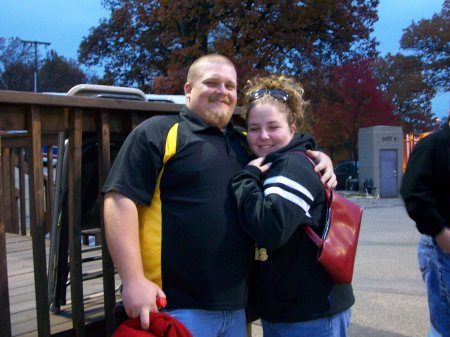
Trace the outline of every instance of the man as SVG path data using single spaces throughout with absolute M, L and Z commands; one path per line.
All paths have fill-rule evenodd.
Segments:
M 165 311 L 181 321 L 195 337 L 242 337 L 246 336 L 244 307 L 247 299 L 248 277 L 254 254 L 254 245 L 241 229 L 238 222 L 237 209 L 229 189 L 229 182 L 234 173 L 250 161 L 245 138 L 229 124 L 237 102 L 237 75 L 233 63 L 225 57 L 218 55 L 207 55 L 198 59 L 191 65 L 184 88 L 188 100 L 178 116 L 158 116 L 150 118 L 130 133 L 112 167 L 103 190 L 105 194 L 104 211 L 107 243 L 123 284 L 123 301 L 128 317 L 140 317 L 142 328 L 147 329 L 149 325 L 149 312 L 157 312 L 156 297 L 167 297 L 168 304 Z M 315 169 L 327 169 L 323 180 L 334 186 L 335 179 L 329 157 L 316 152 L 312 154 L 322 159 Z
M 408 162 L 400 191 L 405 203 L 408 214 L 416 223 L 417 228 L 422 235 L 418 245 L 418 261 L 427 289 L 430 318 L 430 337 L 450 337 L 450 331 L 450 126 L 448 120 L 444 127 L 435 133 L 428 136 L 419 142 L 414 148 Z

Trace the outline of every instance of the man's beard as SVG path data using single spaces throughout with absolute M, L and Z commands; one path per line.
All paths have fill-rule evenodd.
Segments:
M 221 111 L 213 110 L 206 110 L 204 114 L 206 121 L 209 125 L 214 126 L 220 128 L 225 128 L 231 119 L 233 113 L 227 110 L 219 110 Z

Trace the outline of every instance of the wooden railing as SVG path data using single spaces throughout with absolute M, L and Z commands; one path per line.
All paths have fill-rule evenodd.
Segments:
M 143 120 L 156 114 L 173 114 L 179 112 L 180 105 L 126 100 L 62 96 L 6 91 L 0 91 L 0 288 L 0 336 L 11 337 L 10 307 L 9 300 L 5 232 L 19 233 L 24 235 L 31 234 L 32 239 L 38 335 L 42 337 L 51 336 L 50 329 L 45 237 L 46 214 L 51 214 L 52 200 L 54 196 L 53 183 L 54 175 L 53 166 L 49 163 L 44 176 L 42 145 L 56 145 L 59 133 L 63 132 L 70 139 L 68 151 L 69 157 L 69 169 L 67 189 L 69 207 L 68 211 L 72 318 L 74 335 L 84 337 L 86 333 L 84 314 L 82 268 L 81 263 L 81 197 L 82 139 L 84 133 L 92 133 L 98 140 L 98 180 L 101 187 L 109 170 L 111 162 L 110 145 L 111 135 L 115 133 L 127 134 Z M 103 283 L 105 314 L 105 330 L 107 336 L 111 335 L 114 327 L 113 314 L 115 302 L 114 267 L 105 245 L 103 245 Z M 28 202 L 25 190 L 25 175 L 28 175 Z M 5 132 L 21 130 L 24 132 L 10 135 Z M 29 221 L 25 210 L 29 209 Z

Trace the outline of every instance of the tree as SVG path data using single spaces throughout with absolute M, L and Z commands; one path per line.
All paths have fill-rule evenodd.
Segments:
M 19 38 L 12 38 L 7 41 L 0 37 L 0 89 L 6 90 L 29 91 L 34 91 L 34 85 L 35 59 L 34 49 L 28 44 L 23 44 Z M 38 69 L 39 91 L 48 91 L 65 92 L 73 86 L 87 81 L 87 77 L 75 61 L 58 55 L 55 50 L 51 50 L 43 60 L 38 53 Z
M 40 81 L 39 87 L 41 91 L 58 92 L 67 92 L 72 87 L 81 83 L 86 83 L 87 78 L 85 74 L 76 63 L 74 60 L 67 59 L 59 55 L 53 50 L 49 52 L 44 60 L 42 67 L 40 68 L 38 77 Z
M 370 68 L 370 59 L 358 59 L 340 66 L 335 66 L 328 81 L 330 89 L 326 94 L 326 99 L 322 100 L 314 109 L 315 120 L 313 128 L 314 134 L 320 145 L 331 149 L 338 144 L 346 144 L 350 146 L 353 160 L 358 158 L 358 151 L 357 146 L 359 129 L 377 125 L 395 125 L 397 119 L 393 116 L 391 103 L 377 87 L 377 82 Z
M 406 56 L 399 54 L 394 55 L 388 54 L 383 58 L 379 58 L 373 64 L 372 68 L 378 80 L 381 90 L 391 99 L 393 106 L 393 112 L 402 128 L 404 133 L 410 133 L 419 134 L 424 132 L 428 132 L 436 128 L 436 119 L 431 110 L 431 100 L 435 95 L 436 91 L 425 79 L 422 70 L 424 65 L 418 57 L 414 56 Z
M 17 62 L 15 63 L 10 63 L 6 66 L 4 71 L 0 75 L 0 89 L 4 90 L 27 91 L 34 91 L 34 65 L 18 62 Z
M 7 90 L 26 90 L 33 91 L 33 76 L 34 68 L 33 64 L 34 56 L 31 46 L 23 44 L 19 38 L 11 38 L 8 40 L 0 37 L 0 89 Z
M 298 1 L 288 0 L 276 1 L 264 0 L 248 1 L 226 0 L 179 0 L 175 1 L 161 0 L 105 0 L 104 4 L 111 12 L 111 17 L 102 21 L 83 41 L 79 49 L 79 61 L 87 65 L 103 64 L 107 72 L 115 77 L 115 84 L 137 86 L 146 91 L 163 90 L 167 93 L 182 93 L 185 74 L 190 63 L 200 55 L 210 52 L 217 52 L 231 57 L 235 63 L 239 74 L 239 88 L 250 77 L 258 73 L 280 72 L 297 77 L 304 77 L 308 72 L 339 63 L 358 54 L 368 56 L 373 55 L 375 44 L 370 35 L 377 17 L 376 8 L 379 0 L 310 0 Z
M 400 42 L 401 48 L 417 55 L 424 65 L 424 72 L 430 85 L 439 90 L 446 91 L 450 91 L 450 0 L 445 0 L 441 12 L 435 15 L 430 19 L 423 19 L 417 23 L 413 23 L 405 30 Z

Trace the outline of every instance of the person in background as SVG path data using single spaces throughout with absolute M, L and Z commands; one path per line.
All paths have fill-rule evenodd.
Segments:
M 245 116 L 247 123 L 247 136 L 249 147 L 257 157 L 235 175 L 232 184 L 243 229 L 257 243 L 252 281 L 250 286 L 249 309 L 261 318 L 264 337 L 309 337 L 313 336 L 346 337 L 351 315 L 351 307 L 355 301 L 351 284 L 335 284 L 317 260 L 317 247 L 302 229 L 302 225 L 309 225 L 321 236 L 326 220 L 327 203 L 324 186 L 304 152 L 315 147 L 315 141 L 308 135 L 297 132 L 301 126 L 306 103 L 303 99 L 303 89 L 301 84 L 288 77 L 272 75 L 267 77 L 258 77 L 249 82 L 245 90 Z
M 181 321 L 195 337 L 246 337 L 246 319 L 244 309 L 247 303 L 248 283 L 253 254 L 253 243 L 239 225 L 237 210 L 229 185 L 234 174 L 248 162 L 249 154 L 245 136 L 234 128 L 230 122 L 237 103 L 237 75 L 233 63 L 226 57 L 219 55 L 206 55 L 196 60 L 190 67 L 184 87 L 187 102 L 178 116 L 155 116 L 145 121 L 130 133 L 112 166 L 103 188 L 105 230 L 108 247 L 122 281 L 123 288 L 122 299 L 128 317 L 140 317 L 142 328 L 149 329 L 149 313 L 158 311 L 156 301 L 158 297 L 167 298 L 167 305 L 164 311 Z M 315 169 L 324 170 L 324 180 L 335 186 L 336 180 L 329 157 L 318 151 L 310 154 L 319 161 Z
M 424 138 L 414 147 L 409 159 L 403 178 L 400 192 L 405 204 L 408 215 L 415 221 L 417 229 L 421 234 L 418 245 L 418 262 L 427 290 L 430 324 L 429 337 L 450 337 L 450 331 L 450 132 L 449 119 L 439 131 Z

